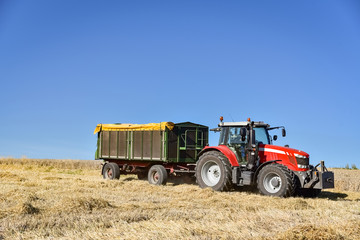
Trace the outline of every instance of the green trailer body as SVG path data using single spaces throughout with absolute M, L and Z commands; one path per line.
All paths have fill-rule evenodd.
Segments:
M 208 144 L 209 128 L 206 126 L 189 122 L 173 124 L 173 129 L 165 128 L 162 130 L 144 130 L 124 129 L 118 130 L 114 129 L 108 130 L 99 130 L 98 135 L 97 147 L 95 159 L 112 160 L 123 160 L 134 161 L 158 162 L 173 163 L 196 163 L 198 153 Z

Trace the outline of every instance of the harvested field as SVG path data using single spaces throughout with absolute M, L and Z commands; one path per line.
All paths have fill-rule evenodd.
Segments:
M 0 239 L 102 239 L 106 238 L 123 239 L 360 239 L 360 170 L 351 170 L 335 169 L 336 189 L 325 191 L 316 199 L 292 198 L 285 199 L 261 196 L 252 192 L 215 192 L 209 189 L 200 189 L 196 184 L 181 184 L 169 183 L 165 186 L 152 186 L 132 175 L 124 176 L 118 181 L 108 181 L 101 179 L 99 161 L 51 160 L 11 159 L 7 158 L 0 161 Z

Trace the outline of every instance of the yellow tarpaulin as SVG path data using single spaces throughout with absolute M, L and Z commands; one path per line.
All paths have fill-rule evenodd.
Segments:
M 163 122 L 159 123 L 139 124 L 98 124 L 95 129 L 94 134 L 95 134 L 101 131 L 142 131 L 161 130 L 165 130 L 165 128 L 167 128 L 171 131 L 174 127 L 174 123 L 170 122 Z

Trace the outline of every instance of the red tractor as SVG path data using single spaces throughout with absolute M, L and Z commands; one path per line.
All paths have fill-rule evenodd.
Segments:
M 309 154 L 305 152 L 287 147 L 276 146 L 271 143 L 277 140 L 277 136 L 270 137 L 269 130 L 282 129 L 282 136 L 286 137 L 286 132 L 284 127 L 271 127 L 263 122 L 254 122 L 249 119 L 245 122 L 222 122 L 222 118 L 217 128 L 211 130 L 220 133 L 219 145 L 211 147 L 207 146 L 199 153 L 199 157 L 196 166 L 196 180 L 201 188 L 210 187 L 217 191 L 225 191 L 231 189 L 234 185 L 241 186 L 251 185 L 256 186 L 261 194 L 274 196 L 285 197 L 297 195 L 308 197 L 316 197 L 324 188 L 334 188 L 334 174 L 326 169 L 323 161 L 314 167 L 309 164 Z

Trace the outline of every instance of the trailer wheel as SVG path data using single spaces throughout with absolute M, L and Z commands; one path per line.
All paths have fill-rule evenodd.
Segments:
M 161 165 L 154 165 L 149 169 L 148 174 L 148 181 L 150 184 L 159 185 L 165 185 L 167 181 L 168 175 L 166 169 Z
M 211 187 L 214 191 L 227 191 L 232 188 L 231 175 L 231 168 L 228 160 L 222 153 L 215 151 L 210 151 L 201 155 L 196 165 L 196 181 L 201 188 Z
M 295 176 L 293 172 L 283 165 L 277 164 L 271 164 L 263 167 L 260 171 L 257 180 L 257 186 L 260 193 L 264 195 L 283 197 L 288 197 L 293 196 L 295 189 Z
M 103 169 L 103 178 L 106 179 L 111 179 L 109 180 L 115 179 L 119 179 L 120 177 L 120 170 L 119 166 L 115 163 L 111 162 L 112 163 L 106 163 Z

